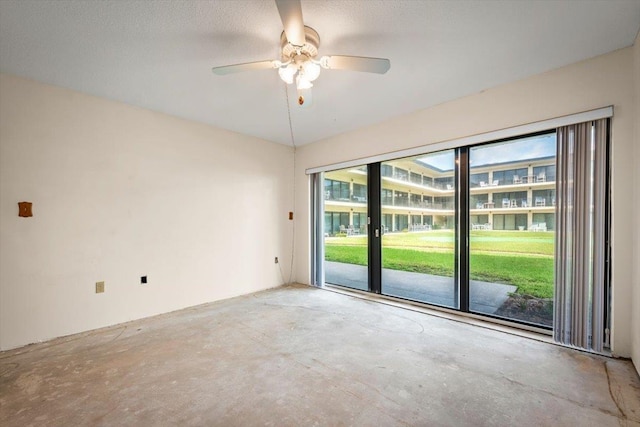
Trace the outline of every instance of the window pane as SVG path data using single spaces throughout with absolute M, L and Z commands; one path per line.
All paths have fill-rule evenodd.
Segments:
M 470 190 L 470 289 L 470 311 L 545 326 L 552 326 L 554 281 L 555 158 L 556 147 L 555 133 L 470 148 L 470 177 L 487 172 L 493 185 Z
M 381 165 L 384 170 L 394 169 L 393 180 L 382 176 L 382 220 L 385 232 L 382 238 L 382 294 L 450 307 L 457 307 L 457 291 L 454 280 L 454 267 L 455 263 L 454 250 L 454 151 L 449 151 L 385 162 Z M 393 192 L 393 203 L 388 203 L 389 192 Z M 404 176 L 410 176 L 410 182 L 403 182 Z
M 489 174 L 486 172 L 482 173 L 479 173 L 470 175 L 470 186 L 473 187 L 479 187 L 477 186 L 483 187 L 487 186 L 489 181 Z
M 325 216 L 324 236 L 325 260 L 324 265 L 325 279 L 327 283 L 335 284 L 368 291 L 367 210 L 367 168 L 357 167 L 324 173 L 326 191 L 324 205 Z

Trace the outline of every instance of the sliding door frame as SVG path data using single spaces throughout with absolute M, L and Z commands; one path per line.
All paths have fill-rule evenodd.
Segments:
M 458 309 L 463 312 L 468 313 L 470 304 L 469 279 L 469 207 L 469 165 L 468 161 L 469 147 L 460 147 L 455 150 L 455 189 L 455 224 L 455 246 L 454 251 L 456 259 L 455 266 L 454 277 L 456 285 L 455 290 L 457 293 Z
M 425 305 L 437 307 L 446 311 L 468 314 L 474 317 L 495 319 L 501 323 L 523 325 L 535 330 L 543 330 L 548 328 L 542 326 L 483 313 L 470 311 L 469 249 L 470 179 L 469 150 L 473 147 L 548 132 L 564 125 L 613 117 L 613 106 L 585 112 L 473 136 L 341 163 L 325 166 L 307 169 L 305 173 L 320 177 L 322 172 L 366 165 L 368 169 L 367 188 L 368 205 L 367 212 L 368 256 L 369 267 L 368 276 L 370 292 L 381 295 L 382 250 L 382 220 L 380 163 L 384 161 L 433 153 L 455 148 L 455 183 L 456 190 L 454 194 L 455 214 L 455 261 L 454 278 L 456 285 L 458 309 L 425 303 Z M 314 214 L 312 238 L 312 280 L 318 287 L 323 285 L 324 275 L 318 265 L 322 264 L 324 251 L 317 242 L 323 242 L 322 189 L 322 179 L 317 179 L 313 186 Z M 605 288 L 605 312 L 604 329 L 607 346 L 610 336 L 611 292 L 611 247 L 610 243 L 611 203 L 607 200 L 608 207 L 605 220 L 606 250 L 605 273 L 607 277 Z M 606 185 L 608 198 L 610 198 L 610 171 L 608 168 Z M 607 153 L 610 157 L 610 142 Z M 607 158 L 607 168 L 611 167 Z
M 368 256 L 369 270 L 368 274 L 369 278 L 369 291 L 377 294 L 381 294 L 381 281 L 382 263 L 381 246 L 383 231 L 381 217 L 381 187 L 380 162 L 367 165 L 368 171 L 368 188 L 368 221 Z

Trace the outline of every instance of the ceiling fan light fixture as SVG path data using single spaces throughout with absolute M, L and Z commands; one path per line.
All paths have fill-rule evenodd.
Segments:
M 314 81 L 319 77 L 321 69 L 319 65 L 315 63 L 310 59 L 303 64 L 304 78 L 310 82 Z
M 299 74 L 296 78 L 296 86 L 298 90 L 310 89 L 314 85 L 303 75 Z
M 292 62 L 285 67 L 282 67 L 278 69 L 278 74 L 279 72 L 280 77 L 284 82 L 288 84 L 292 84 L 293 83 L 293 79 L 298 70 L 298 68 Z
M 332 68 L 330 66 L 330 57 L 328 56 L 322 56 L 319 61 L 319 63 L 322 68 L 328 69 Z

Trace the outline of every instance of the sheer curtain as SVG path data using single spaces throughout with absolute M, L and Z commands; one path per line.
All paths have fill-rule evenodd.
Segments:
M 608 220 L 608 147 L 609 119 L 602 119 L 557 128 L 557 214 L 555 276 L 554 339 L 558 342 L 602 353 L 605 339 L 605 287 L 608 282 L 607 259 L 609 254 L 607 238 Z

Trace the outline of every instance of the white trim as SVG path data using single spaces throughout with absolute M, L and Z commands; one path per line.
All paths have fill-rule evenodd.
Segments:
M 459 147 L 508 138 L 554 129 L 563 126 L 611 117 L 613 116 L 613 105 L 602 108 L 518 126 L 436 143 L 388 153 L 327 165 L 305 169 L 306 174 L 311 174 L 341 169 L 379 162 L 420 155 Z

